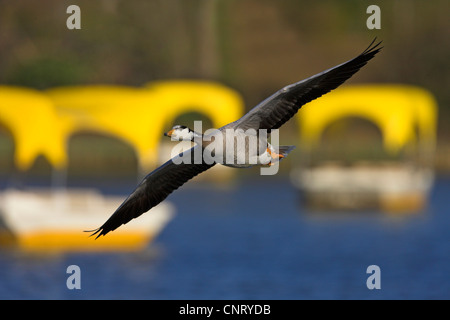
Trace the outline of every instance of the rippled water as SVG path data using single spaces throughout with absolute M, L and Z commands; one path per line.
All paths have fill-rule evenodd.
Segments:
M 401 219 L 375 213 L 321 215 L 309 214 L 300 207 L 296 191 L 288 182 L 266 178 L 239 183 L 236 188 L 226 190 L 191 184 L 174 193 L 168 199 L 177 207 L 177 215 L 147 250 L 138 253 L 66 254 L 50 256 L 35 256 L 12 250 L 0 250 L 0 299 L 450 299 L 450 211 L 449 207 L 450 179 L 438 179 L 432 192 L 428 211 Z M 67 276 L 66 270 L 69 265 L 79 265 L 81 272 L 81 290 L 69 290 L 66 285 Z M 365 272 L 369 265 L 379 265 L 381 272 L 381 290 L 369 290 L 365 283 L 370 275 Z

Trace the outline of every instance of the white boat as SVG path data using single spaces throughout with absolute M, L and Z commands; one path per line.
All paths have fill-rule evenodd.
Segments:
M 134 219 L 124 226 L 107 235 L 96 240 L 84 231 L 94 229 L 102 225 L 111 215 L 124 199 L 124 196 L 104 196 L 95 190 L 83 189 L 74 189 L 51 191 L 47 189 L 35 189 L 24 191 L 13 189 L 7 189 L 0 196 L 0 213 L 5 229 L 0 237 L 0 244 L 14 244 L 25 250 L 36 251 L 93 251 L 116 250 L 138 250 L 146 247 L 151 240 L 163 229 L 173 216 L 174 208 L 170 203 L 165 202 L 152 209 L 150 213 L 144 214 L 138 219 Z
M 300 147 L 301 161 L 291 172 L 291 181 L 301 192 L 308 207 L 347 210 L 352 209 L 379 209 L 386 212 L 421 212 L 425 207 L 434 179 L 433 170 L 437 128 L 437 104 L 432 94 L 425 89 L 412 86 L 393 84 L 378 85 L 374 84 L 342 87 L 311 103 L 302 110 L 298 119 L 300 138 L 302 142 Z M 358 148 L 367 150 L 375 140 L 366 140 L 366 146 L 352 137 L 335 145 L 331 153 L 323 153 L 324 132 L 335 122 L 352 118 L 361 119 L 374 125 L 379 130 L 383 152 L 376 157 L 364 156 L 344 157 L 346 147 L 355 154 Z M 350 134 L 357 136 L 361 132 L 356 130 Z
M 173 122 L 182 114 L 197 112 L 211 120 L 212 126 L 218 128 L 241 117 L 243 113 L 243 100 L 237 92 L 217 83 L 201 81 L 180 81 L 154 81 L 144 87 L 108 86 L 99 85 L 58 87 L 44 91 L 12 86 L 0 86 L 0 123 L 11 133 L 14 146 L 14 166 L 20 171 L 25 172 L 31 168 L 38 157 L 43 156 L 54 169 L 55 186 L 66 186 L 67 170 L 69 163 L 69 148 L 71 137 L 80 133 L 98 134 L 125 144 L 134 150 L 139 172 L 149 172 L 157 166 L 163 127 Z M 83 231 L 99 227 L 105 222 L 126 197 L 103 196 L 94 190 L 32 190 L 22 191 L 9 189 L 0 194 L 0 230 L 0 244 L 15 244 L 26 249 L 39 250 L 110 250 L 142 248 L 157 235 L 172 217 L 173 207 L 165 201 L 141 216 L 105 236 L 96 240 Z M 209 175 L 215 179 L 228 178 L 231 171 L 215 167 Z M 162 156 L 163 162 L 167 161 L 168 156 Z
M 386 212 L 414 212 L 422 210 L 426 205 L 428 196 L 434 181 L 434 173 L 429 169 L 422 169 L 396 163 L 387 164 L 373 163 L 366 163 L 349 166 L 344 166 L 329 164 L 323 164 L 312 168 L 294 169 L 291 173 L 291 180 L 296 187 L 303 191 L 305 201 L 307 206 L 311 208 L 348 210 L 355 209 L 380 209 Z

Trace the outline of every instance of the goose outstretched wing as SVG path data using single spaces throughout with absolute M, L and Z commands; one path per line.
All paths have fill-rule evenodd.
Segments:
M 93 235 L 97 235 L 96 239 L 100 236 L 105 235 L 109 232 L 114 230 L 120 226 L 141 215 L 157 205 L 165 199 L 170 194 L 196 175 L 201 173 L 214 166 L 215 163 L 209 164 L 205 163 L 202 158 L 196 162 L 196 155 L 202 153 L 197 153 L 193 150 L 202 146 L 195 146 L 168 161 L 147 175 L 136 188 L 101 227 L 91 231 Z
M 245 130 L 250 129 L 277 129 L 294 116 L 303 105 L 327 93 L 341 85 L 353 75 L 379 52 L 382 48 L 380 46 L 381 42 L 374 44 L 376 40 L 375 38 L 367 49 L 363 51 L 360 55 L 346 62 L 299 82 L 286 86 L 256 106 L 240 119 L 233 124 L 233 127 Z

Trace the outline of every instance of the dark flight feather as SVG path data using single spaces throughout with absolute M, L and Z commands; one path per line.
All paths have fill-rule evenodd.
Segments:
M 99 228 L 88 232 L 93 232 L 92 235 L 102 236 L 146 212 L 157 205 L 165 199 L 169 194 L 200 173 L 214 166 L 214 164 L 207 164 L 202 160 L 195 162 L 195 148 L 200 148 L 201 154 L 203 153 L 201 147 L 194 147 L 177 156 L 179 161 L 181 156 L 184 159 L 189 159 L 190 163 L 182 163 L 174 162 L 175 157 L 164 164 L 147 175 L 132 193 L 128 197 L 116 210 L 108 220 Z
M 277 92 L 256 106 L 240 119 L 236 123 L 237 127 L 246 130 L 250 128 L 259 129 L 277 129 L 294 116 L 303 105 L 327 93 L 341 85 L 353 75 L 379 52 L 382 48 L 380 46 L 381 42 L 375 43 L 376 37 L 365 51 L 356 57 L 346 62 L 301 81 L 287 86 Z

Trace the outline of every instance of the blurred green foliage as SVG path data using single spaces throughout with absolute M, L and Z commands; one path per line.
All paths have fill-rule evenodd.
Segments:
M 351 81 L 360 82 L 399 82 L 423 86 L 435 93 L 442 109 L 447 110 L 450 104 L 450 94 L 447 89 L 450 71 L 450 23 L 448 17 L 450 5 L 448 0 L 423 1 L 419 0 L 404 1 L 332 0 L 315 1 L 283 0 L 151 0 L 104 0 L 100 1 L 20 0 L 16 1 L 0 0 L 0 84 L 17 84 L 39 88 L 58 85 L 100 83 L 119 84 L 139 86 L 149 81 L 160 79 L 198 78 L 218 80 L 239 90 L 244 96 L 249 107 L 282 86 L 309 76 L 350 58 L 362 51 L 375 36 L 384 41 L 385 48 L 380 56 Z M 67 30 L 67 6 L 77 4 L 81 10 L 81 30 Z M 367 6 L 377 4 L 381 10 L 381 30 L 367 30 Z
M 82 65 L 57 58 L 39 58 L 35 60 L 27 61 L 23 64 L 18 64 L 11 72 L 8 76 L 8 84 L 30 87 L 38 89 L 46 89 L 52 87 L 64 85 L 73 85 L 82 83 L 86 73 L 83 69 Z
M 121 0 L 39 0 L 0 0 L 0 84 L 20 85 L 41 89 L 63 85 L 90 84 L 114 84 L 140 86 L 150 81 L 164 79 L 200 79 L 217 80 L 238 90 L 243 96 L 248 109 L 283 86 L 307 77 L 350 59 L 365 49 L 375 36 L 383 40 L 384 50 L 348 83 L 405 83 L 425 87 L 436 96 L 440 110 L 440 137 L 447 137 L 450 132 L 446 124 L 450 116 L 450 92 L 447 87 L 450 82 L 450 0 L 421 1 L 381 0 L 312 1 L 290 0 Z M 81 30 L 67 30 L 67 6 L 77 4 L 81 10 Z M 381 10 L 381 30 L 367 30 L 367 6 L 377 4 Z M 295 141 L 295 124 L 291 121 L 284 128 L 289 134 L 284 138 Z M 178 120 L 189 122 L 193 115 Z M 72 148 L 78 148 L 77 137 Z
M 86 132 L 81 132 L 72 136 L 68 144 L 68 156 L 69 158 L 68 173 L 69 178 L 73 176 L 84 178 L 96 178 L 110 176 L 123 178 L 125 177 L 136 176 L 138 168 L 138 162 L 136 154 L 133 148 L 124 142 L 113 138 L 96 133 Z

